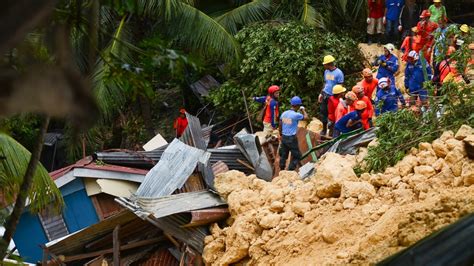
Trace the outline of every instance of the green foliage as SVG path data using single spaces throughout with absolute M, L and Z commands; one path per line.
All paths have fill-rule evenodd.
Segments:
M 466 124 L 474 127 L 474 86 L 463 85 L 452 83 L 444 83 L 441 89 L 446 93 L 443 96 L 431 99 L 430 105 L 430 109 L 421 116 L 417 115 L 411 111 L 407 110 L 391 113 L 386 113 L 377 118 L 376 124 L 379 129 L 377 132 L 378 146 L 369 148 L 362 172 L 380 172 L 402 159 L 411 148 L 416 146 L 421 142 L 431 142 L 442 134 L 443 131 L 451 130 L 456 131 L 461 125 Z M 434 88 L 431 84 L 427 84 L 428 90 L 433 92 Z M 440 113 L 444 114 L 439 117 Z
M 22 115 L 18 115 L 0 120 L 0 130 L 8 134 L 19 142 L 25 147 L 30 151 L 35 143 L 36 139 L 39 132 L 39 128 L 41 123 L 40 119 L 36 116 L 31 114 L 26 114 Z
M 336 64 L 343 70 L 346 75 L 352 73 L 360 71 L 363 67 L 361 62 L 363 62 L 362 55 L 354 48 L 358 44 L 348 36 L 320 32 L 314 28 L 294 22 L 282 24 L 268 24 L 260 23 L 244 28 L 235 36 L 241 43 L 243 58 L 237 70 L 230 74 L 230 78 L 219 89 L 212 92 L 210 98 L 215 106 L 222 110 L 225 115 L 243 111 L 242 89 L 247 96 L 258 96 L 265 95 L 268 87 L 273 84 L 281 85 L 281 102 L 287 106 L 291 96 L 298 95 L 303 98 L 305 105 L 315 110 L 318 95 L 323 86 L 323 73 L 322 58 L 328 54 L 333 54 L 337 60 Z M 257 109 L 258 105 L 252 104 L 253 112 Z
M 0 188 L 8 204 L 13 203 L 19 192 L 31 155 L 22 145 L 6 134 L 0 132 Z M 30 202 L 30 211 L 37 212 L 52 204 L 59 211 L 63 205 L 63 199 L 59 190 L 56 186 L 44 167 L 39 163 L 33 178 L 33 183 L 28 195 Z

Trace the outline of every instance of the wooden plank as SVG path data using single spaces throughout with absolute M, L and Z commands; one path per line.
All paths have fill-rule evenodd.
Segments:
M 120 266 L 120 241 L 119 237 L 120 225 L 117 225 L 114 230 L 113 233 L 113 265 L 116 266 Z
M 113 253 L 113 248 L 109 248 L 111 249 L 107 249 L 93 252 L 76 255 L 68 256 L 65 257 L 64 262 L 70 262 L 99 256 L 107 254 Z M 120 251 L 122 251 L 148 245 L 152 245 L 163 241 L 167 238 L 164 237 L 156 237 L 158 238 L 154 238 L 141 241 L 124 245 L 120 247 Z

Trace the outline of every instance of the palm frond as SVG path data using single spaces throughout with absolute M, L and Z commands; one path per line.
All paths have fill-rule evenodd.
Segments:
M 0 133 L 0 161 L 0 189 L 4 195 L 7 203 L 13 203 L 19 192 L 31 155 L 29 151 L 11 137 L 4 133 Z M 64 203 L 61 193 L 54 183 L 44 167 L 39 163 L 33 178 L 33 183 L 28 195 L 30 202 L 30 211 L 37 212 L 51 205 L 57 210 L 61 209 Z
M 303 11 L 301 15 L 301 22 L 302 22 L 307 25 L 311 26 L 315 26 L 321 28 L 325 28 L 325 27 L 322 15 L 316 11 L 316 9 L 310 4 L 310 0 L 304 0 L 303 7 Z
M 263 20 L 271 11 L 271 0 L 255 0 L 248 3 L 238 6 L 240 7 L 235 8 L 216 18 L 216 21 L 220 23 L 224 28 L 232 34 L 234 35 L 238 32 L 238 27 L 246 24 Z
M 173 16 L 170 22 L 176 25 L 172 28 L 172 32 L 180 42 L 190 48 L 209 56 L 214 56 L 229 62 L 237 61 L 240 57 L 240 47 L 238 43 L 231 33 L 227 31 L 225 27 L 209 16 L 192 6 L 182 3 L 180 3 Z

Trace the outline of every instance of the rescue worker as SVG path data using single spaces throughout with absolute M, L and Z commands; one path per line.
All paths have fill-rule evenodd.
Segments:
M 318 97 L 318 101 L 320 105 L 321 121 L 323 124 L 323 129 L 320 135 L 327 135 L 328 117 L 328 102 L 329 98 L 332 94 L 332 90 L 335 85 L 344 83 L 344 74 L 340 69 L 335 66 L 335 58 L 331 55 L 326 55 L 323 60 L 323 65 L 325 69 L 324 76 L 325 83 L 323 89 Z
M 260 103 L 265 104 L 265 109 L 263 117 L 263 131 L 266 137 L 269 137 L 273 135 L 277 135 L 278 124 L 279 118 L 279 102 L 278 102 L 280 91 L 280 87 L 276 85 L 273 85 L 268 88 L 268 96 L 254 97 L 253 100 Z
M 367 29 L 368 39 L 367 41 L 370 46 L 374 40 L 380 45 L 381 41 L 382 35 L 384 31 L 383 19 L 384 15 L 384 0 L 368 0 L 368 8 Z
M 340 120 L 343 116 L 352 111 L 355 110 L 354 105 L 357 100 L 357 96 L 351 91 L 350 91 L 346 93 L 345 98 L 341 99 L 338 106 L 337 106 L 335 114 L 335 120 L 336 122 Z
M 344 97 L 344 92 L 346 92 L 346 88 L 339 84 L 338 84 L 333 87 L 332 93 L 333 95 L 329 97 L 328 104 L 328 123 L 329 135 L 332 136 L 334 126 L 335 122 L 335 114 L 337 106 L 339 105 L 340 99 Z
M 366 103 L 366 107 L 364 111 L 361 115 L 361 122 L 364 129 L 366 130 L 372 127 L 372 119 L 374 114 L 374 110 L 371 99 L 364 94 L 364 89 L 361 85 L 357 84 L 357 85 L 353 86 L 352 90 L 356 95 L 359 101 L 363 101 Z
M 433 0 L 433 3 L 428 9 L 431 15 L 430 17 L 430 21 L 438 24 L 442 21 L 447 21 L 447 15 L 445 6 L 443 5 L 442 4 L 441 0 Z
M 409 52 L 413 50 L 417 52 L 418 52 L 423 48 L 422 45 L 421 35 L 417 33 L 419 32 L 418 31 L 417 27 L 414 27 L 410 30 L 412 31 L 412 35 L 406 37 L 402 43 L 400 50 L 403 52 L 402 59 L 405 63 L 407 61 L 407 57 Z
M 380 78 L 378 84 L 379 88 L 376 95 L 375 104 L 375 112 L 377 116 L 383 113 L 388 112 L 396 112 L 398 109 L 398 103 L 400 100 L 402 107 L 406 105 L 405 100 L 399 89 L 396 88 L 395 85 L 392 85 L 390 79 L 386 78 Z
M 438 24 L 429 20 L 431 16 L 430 12 L 427 10 L 423 10 L 423 11 L 420 16 L 421 21 L 418 22 L 417 27 L 419 34 L 420 32 L 421 38 L 421 43 L 422 47 L 423 55 L 428 62 L 430 63 L 431 51 L 434 40 L 433 32 L 438 28 Z
M 296 136 L 298 124 L 299 120 L 308 119 L 308 116 L 305 109 L 302 105 L 302 101 L 300 97 L 294 96 L 290 101 L 291 109 L 286 111 L 281 115 L 279 128 L 281 139 L 279 150 L 280 162 L 280 170 L 285 170 L 286 162 L 290 151 L 292 156 L 287 170 L 295 170 L 301 158 L 301 154 L 298 145 L 298 141 Z
M 462 43 L 470 43 L 470 38 L 469 40 L 470 34 L 470 27 L 466 24 L 462 24 L 459 29 L 461 33 L 461 35 L 456 37 L 458 40 L 462 40 Z
M 428 94 L 427 90 L 423 88 L 423 83 L 426 81 L 431 80 L 432 73 L 431 68 L 426 61 L 423 63 L 423 58 L 420 59 L 418 53 L 415 51 L 410 51 L 410 52 L 407 58 L 407 63 L 405 71 L 405 80 L 404 82 L 406 90 L 409 92 L 410 98 L 409 104 L 411 106 L 415 105 L 416 99 L 419 98 L 422 104 L 422 106 L 426 107 Z M 423 64 L 425 65 L 426 69 L 427 76 L 425 79 L 423 68 Z
M 398 71 L 399 66 L 399 62 L 397 57 L 393 54 L 395 48 L 393 44 L 389 43 L 384 46 L 384 54 L 378 57 L 376 61 L 374 63 L 375 66 L 379 66 L 376 78 L 379 79 L 383 77 L 387 77 L 391 80 L 392 84 L 395 84 L 395 78 L 394 74 Z
M 402 33 L 402 40 L 404 39 L 411 34 L 411 29 L 416 26 L 419 20 L 419 15 L 421 12 L 418 6 L 417 4 L 416 6 L 415 0 L 407 0 L 400 14 L 399 21 L 399 29 Z
M 372 100 L 375 99 L 376 90 L 378 83 L 378 79 L 373 77 L 373 73 L 371 69 L 369 68 L 365 68 L 362 72 L 363 79 L 360 83 L 364 90 L 364 94 Z
M 176 138 L 179 138 L 184 132 L 188 124 L 188 121 L 186 117 L 186 111 L 183 107 L 179 110 L 179 114 L 180 113 L 178 117 L 175 121 L 173 125 L 173 127 L 175 130 L 175 134 Z
M 355 104 L 355 110 L 349 113 L 344 116 L 337 122 L 336 123 L 335 128 L 335 132 L 334 136 L 336 137 L 340 135 L 342 133 L 347 133 L 354 130 L 358 129 L 362 127 L 361 120 L 362 120 L 361 115 L 364 111 L 366 107 L 367 107 L 365 102 L 363 101 L 357 101 Z
M 385 31 L 386 41 L 389 43 L 393 43 L 398 42 L 399 35 L 398 31 L 399 21 L 399 17 L 402 9 L 404 5 L 405 0 L 385 0 L 385 12 L 383 22 L 386 26 Z

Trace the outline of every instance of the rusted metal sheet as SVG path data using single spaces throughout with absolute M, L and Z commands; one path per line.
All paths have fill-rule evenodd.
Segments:
M 199 191 L 206 190 L 206 185 L 200 173 L 195 173 L 191 175 L 183 186 L 182 188 L 178 189 L 179 194 L 180 193 L 183 193 Z
M 160 248 L 152 253 L 149 257 L 142 261 L 137 264 L 140 266 L 178 266 L 179 264 L 178 260 L 170 253 L 168 249 L 162 248 Z
M 183 142 L 190 146 L 195 147 L 202 150 L 206 150 L 207 146 L 205 141 L 203 135 L 201 124 L 198 118 L 189 114 L 190 113 L 186 113 L 186 117 L 188 121 L 188 125 L 180 139 Z
M 189 213 L 191 217 L 191 218 L 190 222 L 182 226 L 184 227 L 188 227 L 204 225 L 223 220 L 229 217 L 230 216 L 229 211 L 227 207 L 223 207 L 225 208 L 214 208 L 199 210 L 192 211 Z
M 315 147 L 322 143 L 319 134 L 315 133 L 304 128 L 299 127 L 297 131 L 297 135 L 298 143 L 301 154 L 305 153 L 313 147 Z M 316 152 L 315 153 L 310 155 L 306 158 L 300 162 L 302 166 L 303 165 L 308 162 L 314 161 L 321 156 L 321 154 Z
M 215 177 L 218 174 L 223 173 L 229 171 L 229 167 L 222 161 L 218 161 L 212 165 L 212 170 Z
M 209 95 L 209 91 L 213 88 L 221 86 L 220 85 L 220 84 L 215 78 L 210 75 L 205 75 L 204 77 L 190 85 L 190 87 L 197 97 L 206 97 Z

